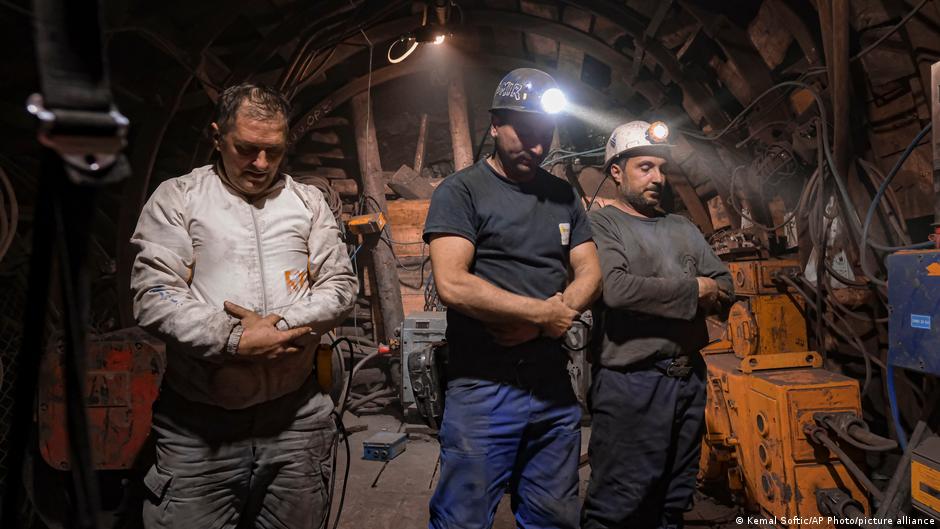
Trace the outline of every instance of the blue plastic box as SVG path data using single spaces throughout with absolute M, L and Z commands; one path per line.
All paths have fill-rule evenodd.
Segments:
M 940 375 L 940 251 L 936 250 L 898 252 L 889 256 L 887 261 L 888 269 L 889 327 L 889 357 L 895 366 L 933 375 Z

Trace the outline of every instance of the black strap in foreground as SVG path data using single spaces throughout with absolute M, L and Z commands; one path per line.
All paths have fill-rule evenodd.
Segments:
M 44 339 L 53 260 L 58 256 L 63 314 L 63 369 L 73 488 L 74 514 L 65 524 L 83 529 L 96 527 L 99 502 L 97 480 L 91 459 L 84 391 L 89 285 L 84 267 L 98 187 L 120 180 L 129 175 L 129 167 L 122 153 L 128 122 L 113 106 L 102 45 L 101 16 L 98 0 L 33 0 L 37 57 L 43 94 L 31 96 L 26 108 L 39 119 L 38 141 L 44 146 L 36 211 L 28 293 L 17 375 L 14 379 L 14 405 L 9 442 L 10 464 L 0 516 L 0 527 L 17 527 L 23 488 L 22 465 L 30 437 L 41 356 L 49 348 Z

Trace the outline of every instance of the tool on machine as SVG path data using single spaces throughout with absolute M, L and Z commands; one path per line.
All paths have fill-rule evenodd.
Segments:
M 445 341 L 426 343 L 407 356 L 407 370 L 410 381 L 416 409 L 421 418 L 433 429 L 438 429 L 443 418 L 446 381 L 444 366 L 446 363 L 447 345 Z
M 446 359 L 440 349 L 445 346 L 446 312 L 419 312 L 406 316 L 400 329 L 401 373 L 401 392 L 400 397 L 406 421 L 419 421 L 436 430 L 443 416 L 443 410 L 445 383 L 443 369 Z

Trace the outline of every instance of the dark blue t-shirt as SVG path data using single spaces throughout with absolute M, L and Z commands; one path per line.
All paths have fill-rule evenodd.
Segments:
M 579 199 L 569 184 L 540 169 L 532 180 L 524 183 L 517 183 L 498 174 L 484 159 L 448 177 L 433 193 L 424 230 L 425 242 L 433 234 L 446 233 L 464 237 L 475 245 L 475 254 L 470 269 L 471 273 L 509 292 L 538 299 L 546 299 L 567 287 L 570 249 L 592 239 L 589 222 Z M 494 343 L 479 321 L 449 308 L 447 337 L 452 349 L 465 349 L 466 345 L 478 352 L 493 352 L 504 349 Z M 524 348 L 558 342 L 544 338 L 517 347 Z

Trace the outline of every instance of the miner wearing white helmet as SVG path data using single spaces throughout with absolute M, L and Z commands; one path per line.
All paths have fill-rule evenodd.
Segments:
M 596 337 L 593 364 L 595 368 L 591 392 L 592 432 L 589 449 L 592 472 L 582 514 L 582 528 L 681 528 L 684 512 L 689 508 L 696 483 L 706 395 L 705 366 L 699 351 L 709 341 L 704 317 L 713 314 L 726 315 L 734 295 L 728 268 L 718 259 L 694 224 L 684 217 L 663 212 L 659 203 L 666 181 L 664 174 L 672 147 L 668 142 L 669 128 L 662 122 L 633 121 L 615 129 L 606 147 L 605 173 L 617 185 L 618 195 L 604 207 L 589 214 L 603 272 L 603 294 L 594 309 Z

